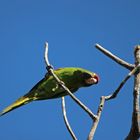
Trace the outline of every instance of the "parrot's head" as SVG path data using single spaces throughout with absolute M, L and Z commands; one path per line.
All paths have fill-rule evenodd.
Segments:
M 97 74 L 93 73 L 89 72 L 91 73 L 83 73 L 84 85 L 85 86 L 90 86 L 94 84 L 97 84 L 99 81 L 99 76 Z
M 80 68 L 74 73 L 78 75 L 76 76 L 79 80 L 81 82 L 81 86 L 83 87 L 87 87 L 98 83 L 99 81 L 99 76 L 96 74 L 90 71 L 83 69 Z

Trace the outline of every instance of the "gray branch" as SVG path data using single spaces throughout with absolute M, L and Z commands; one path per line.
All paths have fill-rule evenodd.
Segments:
M 97 119 L 94 121 L 92 126 L 88 137 L 87 140 L 93 140 L 97 127 L 100 120 L 101 115 L 104 107 L 105 101 L 105 96 L 103 96 L 100 98 L 100 102 L 97 113 Z
M 132 123 L 130 131 L 128 135 L 125 140 L 138 140 L 140 137 L 140 67 L 135 74 L 134 83 L 133 98 L 133 110 L 132 119 Z M 134 53 L 135 59 L 135 65 L 140 65 L 140 46 L 138 46 L 140 45 L 136 46 Z
M 118 94 L 120 90 L 129 78 L 136 73 L 136 72 L 139 68 L 139 65 L 137 66 L 130 72 L 128 74 L 124 79 L 123 81 L 122 79 L 122 81 L 118 87 L 115 91 L 115 92 L 112 93 L 114 94 L 111 94 L 105 97 L 106 100 L 115 99 L 113 98 L 117 97 Z
M 70 134 L 73 139 L 73 140 L 77 140 L 77 139 L 72 129 L 71 128 L 67 118 L 66 110 L 65 103 L 65 99 L 66 98 L 62 97 L 62 109 L 64 121 L 67 128 Z
M 121 59 L 107 50 L 100 45 L 99 44 L 95 44 L 95 47 L 99 50 L 110 58 L 112 59 L 119 64 L 124 67 L 130 70 L 131 70 L 136 66 L 134 65 L 129 63 Z

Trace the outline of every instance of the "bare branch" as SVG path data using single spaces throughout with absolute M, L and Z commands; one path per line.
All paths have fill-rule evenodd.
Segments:
M 71 128 L 67 118 L 66 110 L 65 103 L 65 99 L 66 98 L 62 97 L 62 109 L 64 121 L 67 128 L 67 129 L 71 135 L 71 138 L 72 136 L 73 140 L 77 140 L 77 139 L 74 133 Z
M 97 127 L 100 120 L 101 115 L 104 107 L 105 101 L 105 96 L 103 96 L 100 98 L 100 102 L 97 113 L 97 117 L 95 121 L 94 121 L 91 129 L 87 140 L 93 140 L 96 130 Z
M 140 67 L 135 74 L 134 83 L 133 98 L 133 107 L 132 122 L 131 128 L 129 133 L 125 140 L 136 140 L 140 139 Z M 135 63 L 136 65 L 140 65 L 140 45 L 139 45 L 135 47 L 134 53 L 135 59 Z
M 120 90 L 126 82 L 131 76 L 135 74 L 135 73 L 139 68 L 140 66 L 139 65 L 137 66 L 130 72 L 128 74 L 120 84 L 113 94 L 111 94 L 107 96 L 105 96 L 106 101 L 107 100 L 114 99 L 116 97 L 117 97 L 118 94 Z
M 48 42 L 46 42 L 45 45 L 45 53 L 44 57 L 45 61 L 47 67 L 50 67 L 51 66 L 48 59 Z
M 100 45 L 99 44 L 95 44 L 95 47 L 99 50 L 110 58 L 112 59 L 119 64 L 124 67 L 130 70 L 131 70 L 136 66 L 134 65 L 129 63 L 121 59 L 107 50 Z

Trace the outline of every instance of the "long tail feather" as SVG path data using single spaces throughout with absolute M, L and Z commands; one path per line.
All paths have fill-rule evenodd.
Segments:
M 32 101 L 31 98 L 24 96 L 20 98 L 14 102 L 14 103 L 7 107 L 1 112 L 0 111 L 0 116 L 1 116 L 13 110 L 14 109 L 15 109 L 30 102 Z

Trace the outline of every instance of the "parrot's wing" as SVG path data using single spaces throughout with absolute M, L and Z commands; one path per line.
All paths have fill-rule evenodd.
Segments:
M 46 73 L 45 78 L 41 79 L 29 92 L 29 93 L 35 90 L 45 81 L 50 77 L 50 74 Z
M 59 98 L 64 96 L 68 95 L 67 91 L 63 91 L 61 92 L 58 94 L 57 94 L 50 98 L 51 99 Z M 69 90 L 73 93 L 77 91 L 79 89 L 77 88 L 73 89 L 71 89 Z
M 29 93 L 38 88 L 41 84 L 41 82 L 42 84 L 44 80 L 45 82 L 45 78 L 44 78 L 38 82 L 29 92 Z

